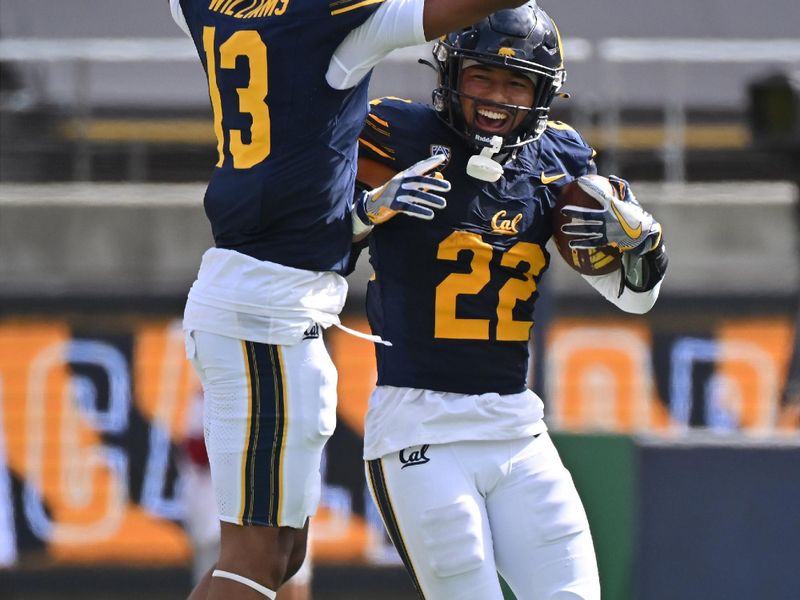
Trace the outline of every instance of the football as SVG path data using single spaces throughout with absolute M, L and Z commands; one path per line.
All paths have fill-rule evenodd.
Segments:
M 573 249 L 569 247 L 570 236 L 565 234 L 561 231 L 561 226 L 572 221 L 569 217 L 564 216 L 561 212 L 561 208 L 567 205 L 574 205 L 587 208 L 602 208 L 598 202 L 578 185 L 576 180 L 563 187 L 556 203 L 553 215 L 553 238 L 555 245 L 563 259 L 575 270 L 582 274 L 589 275 L 601 275 L 609 273 L 619 268 L 621 260 L 621 253 L 617 248 L 609 246 L 593 249 Z M 595 179 L 597 183 L 605 188 L 616 197 L 619 198 L 617 191 L 606 178 L 599 175 L 588 175 Z

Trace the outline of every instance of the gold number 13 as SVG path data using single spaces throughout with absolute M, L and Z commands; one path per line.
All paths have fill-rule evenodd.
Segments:
M 250 74 L 247 87 L 237 89 L 240 112 L 249 113 L 252 118 L 249 144 L 243 141 L 242 131 L 237 129 L 229 129 L 229 148 L 235 169 L 246 169 L 254 166 L 266 159 L 270 152 L 270 115 L 266 100 L 268 92 L 267 63 L 267 48 L 257 31 L 243 30 L 236 32 L 219 46 L 220 69 L 235 69 L 237 57 L 243 56 L 248 60 Z M 217 83 L 217 75 L 214 27 L 203 27 L 203 43 L 206 56 L 209 88 L 214 116 L 214 125 L 219 156 L 217 167 L 223 166 L 225 160 L 222 104 L 220 92 Z
M 437 255 L 438 260 L 456 261 L 461 250 L 471 251 L 470 273 L 451 273 L 436 287 L 434 336 L 438 338 L 455 339 L 489 340 L 489 319 L 456 317 L 456 306 L 458 295 L 477 295 L 491 280 L 490 264 L 494 250 L 477 233 L 456 230 L 440 243 Z M 496 341 L 527 341 L 533 321 L 528 320 L 515 320 L 512 313 L 518 301 L 527 301 L 536 290 L 535 277 L 540 274 L 546 263 L 543 251 L 539 245 L 520 241 L 503 253 L 499 264 L 510 269 L 515 269 L 523 262 L 528 264 L 523 280 L 512 277 L 500 288 L 496 313 Z

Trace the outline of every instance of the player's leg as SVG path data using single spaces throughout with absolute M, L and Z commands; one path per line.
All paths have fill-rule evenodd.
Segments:
M 289 558 L 285 581 L 277 593 L 276 600 L 310 600 L 311 563 L 306 550 L 308 535 L 308 523 L 304 528 L 297 531 L 292 549 L 289 554 Z M 212 573 L 217 567 L 215 562 L 201 577 L 187 600 L 206 600 L 212 583 Z
M 513 590 L 518 600 L 600 600 L 600 589 L 594 549 L 585 512 L 570 475 L 563 465 L 547 433 L 543 433 L 537 438 L 509 442 L 512 456 L 507 474 L 502 481 L 487 497 L 487 507 L 494 539 L 494 548 L 498 570 Z
M 323 446 L 335 426 L 335 371 L 321 339 L 310 339 L 291 346 L 279 346 L 249 342 L 195 331 L 189 341 L 194 344 L 193 360 L 204 385 L 206 442 L 222 528 L 220 557 L 212 577 L 208 599 L 261 600 L 272 595 L 287 578 L 289 571 L 298 569 L 304 553 L 306 520 L 315 510 L 319 499 L 320 483 L 319 465 Z
M 276 600 L 310 600 L 311 594 L 310 583 L 302 581 L 297 581 L 293 578 L 282 586 L 277 595 Z
M 301 570 L 306 561 L 308 550 L 308 536 L 309 524 L 307 522 L 305 527 L 297 532 L 294 543 L 289 555 L 286 573 L 284 579 L 284 583 L 295 577 L 297 573 Z
M 290 563 L 288 577 L 290 577 L 281 587 L 278 593 L 276 600 L 310 600 L 311 596 L 311 586 L 312 568 L 311 547 L 307 540 L 302 546 L 305 550 L 302 557 L 293 552 L 293 554 L 290 558 Z M 299 563 L 299 568 L 293 568 Z M 297 543 L 296 548 L 301 547 Z
M 455 455 L 457 443 L 410 448 L 366 463 L 366 471 L 370 489 L 388 532 L 409 573 L 420 598 L 427 600 L 502 600 L 502 594 L 495 568 L 490 531 L 483 499 L 476 486 L 468 463 Z
M 240 525 L 222 522 L 221 527 L 221 540 L 220 557 L 213 572 L 207 599 L 212 600 L 234 599 L 239 600 L 262 600 L 266 597 L 274 600 L 277 591 L 284 579 L 288 563 L 288 558 L 294 542 L 294 529 L 287 527 L 272 527 L 257 525 Z

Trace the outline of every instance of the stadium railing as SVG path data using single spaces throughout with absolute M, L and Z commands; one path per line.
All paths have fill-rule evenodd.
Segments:
M 663 144 L 663 158 L 665 166 L 665 180 L 673 182 L 686 181 L 687 92 L 685 80 L 688 68 L 692 65 L 716 63 L 766 63 L 800 66 L 800 39 L 780 39 L 766 40 L 748 39 L 610 38 L 599 42 L 596 51 L 606 72 L 605 89 L 609 110 L 604 111 L 604 139 L 612 152 L 618 148 L 621 128 L 620 112 L 625 100 L 621 95 L 621 67 L 626 64 L 637 63 L 662 66 L 666 68 L 663 102 L 665 133 Z M 611 171 L 616 170 L 612 157 Z
M 604 74 L 601 93 L 604 104 L 598 136 L 609 155 L 611 170 L 615 167 L 615 154 L 623 144 L 621 114 L 627 102 L 622 92 L 621 71 L 624 66 L 634 63 L 660 66 L 666 70 L 661 106 L 663 110 L 663 133 L 655 138 L 664 163 L 666 180 L 676 182 L 686 180 L 686 148 L 688 143 L 686 74 L 691 65 L 722 63 L 757 63 L 777 65 L 790 68 L 800 67 L 800 39 L 674 39 L 608 38 L 595 43 L 579 38 L 565 39 L 566 52 L 572 64 L 593 61 Z M 38 63 L 68 63 L 74 71 L 72 108 L 77 126 L 70 131 L 77 144 L 73 174 L 75 179 L 88 179 L 91 175 L 92 138 L 89 129 L 92 112 L 90 93 L 93 63 L 183 62 L 196 60 L 195 50 L 188 40 L 181 38 L 132 38 L 128 39 L 88 38 L 42 40 L 37 38 L 10 38 L 0 40 L 0 61 L 31 65 Z M 395 51 L 386 60 L 387 65 L 410 63 L 428 54 L 426 45 Z M 707 137 L 743 143 L 743 132 L 723 132 L 718 129 L 705 132 Z M 98 132 L 98 136 L 108 135 L 106 130 Z

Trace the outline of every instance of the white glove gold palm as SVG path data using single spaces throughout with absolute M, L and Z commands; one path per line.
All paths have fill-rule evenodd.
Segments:
M 441 195 L 432 192 L 444 193 L 450 190 L 450 183 L 438 173 L 427 175 L 443 163 L 447 157 L 439 154 L 418 162 L 397 174 L 385 184 L 372 190 L 362 192 L 356 199 L 352 214 L 355 235 L 366 232 L 374 225 L 384 223 L 400 213 L 417 218 L 428 220 L 433 218 L 435 209 L 443 209 L 446 205 L 446 201 Z
M 599 209 L 586 208 L 574 205 L 566 205 L 560 210 L 566 217 L 571 217 L 572 221 L 562 226 L 562 232 L 571 236 L 570 247 L 577 249 L 592 249 L 608 245 L 618 248 L 622 253 L 629 252 L 640 256 L 657 247 L 661 238 L 661 226 L 648 212 L 643 209 L 632 192 L 627 181 L 613 175 L 608 177 L 609 186 L 603 177 L 595 175 L 586 175 L 578 178 L 577 183 L 581 189 L 594 198 L 603 207 Z M 612 186 L 618 191 L 620 199 L 616 198 Z

